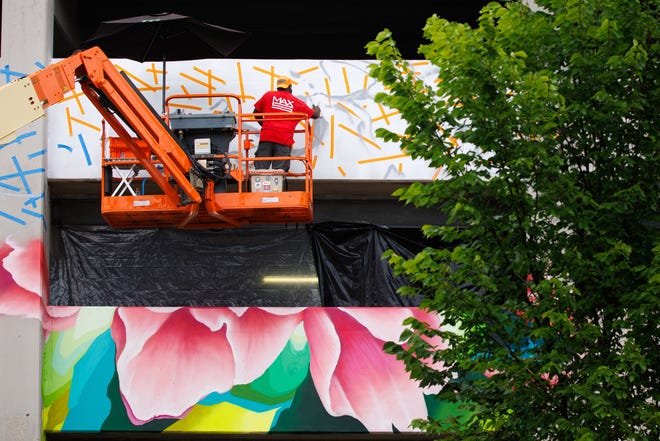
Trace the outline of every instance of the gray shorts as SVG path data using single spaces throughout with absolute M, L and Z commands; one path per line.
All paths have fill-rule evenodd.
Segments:
M 291 147 L 289 146 L 269 141 L 261 141 L 258 145 L 255 155 L 256 158 L 262 157 L 291 156 Z M 281 169 L 287 172 L 290 167 L 290 160 L 261 160 L 259 161 L 254 161 L 255 169 L 266 169 L 270 168 L 275 169 Z

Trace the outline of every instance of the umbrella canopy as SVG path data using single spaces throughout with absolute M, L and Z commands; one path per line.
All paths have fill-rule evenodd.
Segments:
M 165 103 L 166 76 L 165 71 L 166 61 L 187 60 L 228 56 L 249 38 L 250 33 L 203 22 L 193 17 L 165 12 L 101 22 L 97 29 L 83 44 L 84 48 L 99 46 L 109 58 L 126 58 L 141 62 L 150 61 L 163 61 L 163 112 Z

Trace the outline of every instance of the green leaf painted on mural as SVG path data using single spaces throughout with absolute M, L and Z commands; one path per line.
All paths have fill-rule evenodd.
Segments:
M 73 368 L 80 359 L 87 351 L 92 343 L 99 335 L 108 330 L 114 313 L 115 308 L 82 308 L 78 314 L 75 327 L 61 332 L 51 332 L 44 346 L 43 359 L 42 391 L 45 408 L 50 405 L 63 393 L 68 392 L 73 374 Z
M 60 429 L 65 419 L 68 412 L 68 404 L 69 392 L 68 394 L 68 387 L 65 392 L 59 394 L 55 400 L 48 406 L 44 406 L 42 414 L 42 421 L 43 429 L 47 431 L 54 431 Z
M 466 410 L 461 408 L 461 402 L 452 402 L 438 398 L 432 395 L 425 395 L 425 400 L 430 418 L 432 418 L 440 422 L 454 420 L 461 420 L 469 417 L 472 414 Z
M 361 433 L 368 432 L 364 425 L 357 420 L 349 416 L 335 417 L 328 414 L 322 404 L 309 374 L 305 380 L 297 390 L 291 406 L 287 409 L 282 411 L 277 421 L 270 432 L 347 432 Z
M 248 385 L 238 385 L 232 389 L 232 395 L 242 398 L 270 405 L 290 400 L 294 395 L 296 390 L 304 380 L 308 373 L 310 358 L 309 346 L 306 344 L 299 348 L 290 341 L 270 367 L 258 378 Z
M 58 332 L 51 333 L 44 346 L 42 385 L 43 406 L 47 407 L 51 406 L 60 399 L 62 395 L 68 396 L 73 371 L 72 367 L 62 372 L 53 367 L 58 364 L 56 360 L 60 357 L 56 353 L 62 333 Z
M 117 432 L 128 431 L 161 432 L 178 420 L 169 418 L 154 420 L 140 426 L 136 426 L 129 420 L 126 409 L 120 394 L 118 377 L 115 370 L 113 377 L 108 386 L 107 395 L 111 403 L 111 409 L 106 419 L 101 428 L 101 431 L 113 431 Z

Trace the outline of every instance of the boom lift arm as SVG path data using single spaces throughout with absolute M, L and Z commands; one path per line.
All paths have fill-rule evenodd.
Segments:
M 11 99 L 11 105 L 1 105 L 0 142 L 7 142 L 18 128 L 45 115 L 45 109 L 62 101 L 66 93 L 74 90 L 76 81 L 80 84 L 83 92 L 117 134 L 126 144 L 173 203 L 178 206 L 191 202 L 200 204 L 203 200 L 185 175 L 190 172 L 191 161 L 159 117 L 98 47 L 80 52 L 7 85 L 0 90 L 0 103 Z M 137 138 L 145 141 L 150 151 L 167 169 L 182 191 L 183 197 L 166 180 L 136 143 L 136 138 L 130 135 L 121 123 L 120 119 L 134 131 Z

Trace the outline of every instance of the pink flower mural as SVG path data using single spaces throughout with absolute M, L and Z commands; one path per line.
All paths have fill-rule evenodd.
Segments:
M 0 314 L 22 316 L 40 319 L 42 310 L 42 294 L 45 290 L 43 274 L 48 274 L 43 270 L 44 266 L 43 246 L 40 239 L 32 239 L 21 241 L 8 236 L 0 247 Z
M 37 238 L 22 239 L 16 236 L 8 236 L 0 247 L 0 315 L 16 316 L 43 320 L 43 328 L 48 331 L 68 328 L 73 324 L 79 308 L 47 308 L 43 296 L 48 290 L 48 274 L 42 240 Z
M 416 382 L 411 381 L 402 362 L 383 352 L 383 343 L 389 340 L 398 341 L 402 329 L 399 325 L 406 317 L 414 314 L 413 310 L 406 308 L 364 308 L 330 309 L 308 309 L 304 316 L 305 332 L 309 341 L 311 353 L 311 374 L 324 407 L 333 416 L 349 415 L 361 421 L 370 432 L 391 431 L 392 425 L 402 430 L 406 430 L 413 419 L 426 417 L 428 413 L 422 391 Z M 437 316 L 426 315 L 425 319 L 439 326 Z
M 423 390 L 411 380 L 402 363 L 382 350 L 383 343 L 388 340 L 398 340 L 404 318 L 413 314 L 439 326 L 439 318 L 414 308 L 178 308 L 118 308 L 112 326 L 112 335 L 117 346 L 116 363 L 122 397 L 133 424 L 142 424 L 161 417 L 182 418 L 197 403 L 211 393 L 225 393 L 237 384 L 247 384 L 261 376 L 282 351 L 297 327 L 303 325 L 310 352 L 310 373 L 322 403 L 329 415 L 355 417 L 370 431 L 391 431 L 393 426 L 406 431 L 412 419 L 427 417 Z

